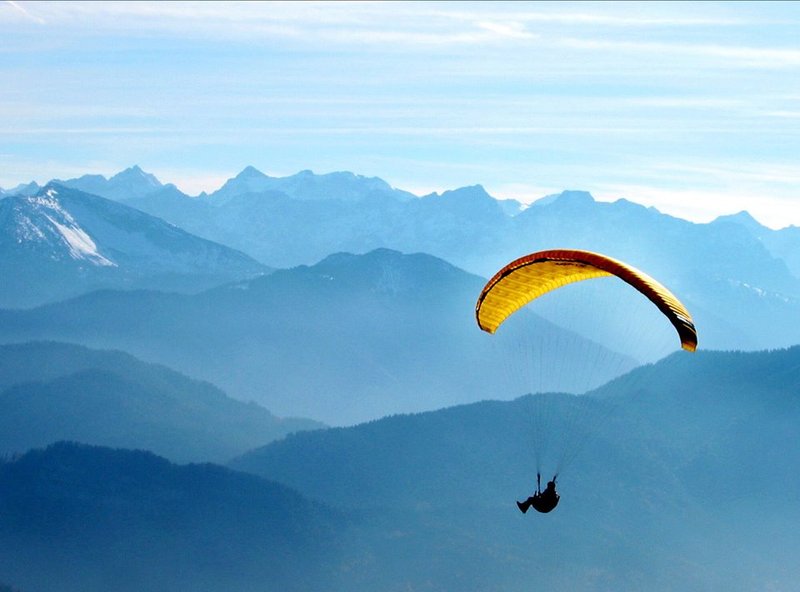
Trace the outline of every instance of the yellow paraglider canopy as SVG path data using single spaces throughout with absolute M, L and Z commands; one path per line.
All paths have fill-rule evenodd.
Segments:
M 492 277 L 481 292 L 476 305 L 476 317 L 479 327 L 492 334 L 513 313 L 541 295 L 570 283 L 605 276 L 614 275 L 629 284 L 653 302 L 677 330 L 683 349 L 694 352 L 697 346 L 697 333 L 690 314 L 686 308 L 668 289 L 651 277 L 635 268 L 615 259 L 596 253 L 578 250 L 559 249 L 536 252 L 517 259 L 504 267 Z

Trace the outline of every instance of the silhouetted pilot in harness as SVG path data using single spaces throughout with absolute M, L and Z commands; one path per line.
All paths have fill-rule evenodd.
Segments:
M 552 480 L 548 482 L 545 490 L 541 492 L 541 476 L 537 472 L 537 490 L 535 494 L 523 502 L 516 501 L 517 505 L 522 513 L 526 513 L 529 508 L 532 507 L 539 512 L 543 513 L 547 513 L 553 510 L 558 504 L 560 498 L 555 488 L 557 475 L 554 476 Z

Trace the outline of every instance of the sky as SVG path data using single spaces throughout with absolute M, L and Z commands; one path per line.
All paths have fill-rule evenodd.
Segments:
M 322 173 L 344 170 L 381 179 L 419 195 L 480 183 L 494 196 L 527 202 L 567 189 L 586 190 L 604 202 L 625 198 L 698 223 L 745 210 L 772 229 L 800 223 L 800 2 L 408 2 L 152 2 L 28 2 L 0 1 L 0 188 L 91 173 L 109 176 L 135 164 L 192 195 L 214 190 L 249 165 L 276 177 L 307 169 Z

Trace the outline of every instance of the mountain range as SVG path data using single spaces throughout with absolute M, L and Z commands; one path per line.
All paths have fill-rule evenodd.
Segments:
M 798 475 L 792 469 L 800 460 L 800 347 L 770 352 L 682 352 L 628 374 L 589 395 L 540 394 L 509 401 L 485 401 L 429 412 L 394 416 L 352 427 L 297 433 L 241 456 L 228 469 L 211 465 L 177 466 L 147 453 L 61 443 L 0 463 L 0 580 L 25 591 L 134 589 L 207 590 L 408 590 L 529 590 L 531 585 L 576 591 L 761 590 L 767 580 L 774 589 L 791 589 L 798 576 L 796 523 L 800 515 Z M 526 497 L 535 485 L 535 455 L 529 444 L 537 413 L 547 413 L 549 427 L 567 439 L 552 442 L 558 448 L 581 442 L 580 452 L 558 477 L 561 502 L 551 514 L 521 514 L 513 501 Z
M 513 380 L 505 373 L 507 352 L 475 325 L 473 306 L 484 281 L 428 254 L 405 255 L 390 250 L 377 250 L 365 255 L 335 254 L 312 267 L 301 266 L 192 295 L 128 291 L 104 291 L 29 310 L 0 311 L 0 342 L 10 343 L 37 340 L 67 341 L 101 349 L 119 349 L 218 385 L 235 399 L 257 402 L 279 416 L 307 417 L 333 425 L 351 424 L 395 413 L 426 410 L 488 398 L 514 398 L 531 388 L 582 391 L 598 385 L 636 365 L 634 361 L 531 315 L 531 332 L 560 347 L 551 347 L 542 363 L 564 370 L 534 385 Z M 591 375 L 579 371 L 581 356 L 605 362 L 593 366 Z
M 156 287 L 167 290 L 196 291 L 223 283 L 269 272 L 267 268 L 241 252 L 192 235 L 162 220 L 116 202 L 53 183 L 28 196 L 9 196 L 0 200 L 0 274 L 14 281 L 4 281 L 0 290 L 0 305 L 7 307 L 28 307 L 103 288 L 134 288 Z
M 660 280 L 686 303 L 702 330 L 701 347 L 716 349 L 756 349 L 787 346 L 800 342 L 800 324 L 785 320 L 800 318 L 800 228 L 788 227 L 777 231 L 764 227 L 745 213 L 722 217 L 708 224 L 695 224 L 622 199 L 613 203 L 597 202 L 587 192 L 569 191 L 546 197 L 525 208 L 512 200 L 497 200 L 478 185 L 419 197 L 387 185 L 384 181 L 343 172 L 318 175 L 305 171 L 286 177 L 270 177 L 249 166 L 213 193 L 190 198 L 172 185 L 165 185 L 136 166 L 108 179 L 94 174 L 60 183 L 101 194 L 165 220 L 193 234 L 245 252 L 263 264 L 280 268 L 314 264 L 335 252 L 366 253 L 380 247 L 408 253 L 422 252 L 437 256 L 469 272 L 487 278 L 511 259 L 539 249 L 562 247 L 595 250 L 626 261 Z M 570 330 L 581 330 L 592 311 L 575 305 Z M 608 328 L 619 327 L 628 312 L 620 305 L 617 318 L 607 321 Z M 616 348 L 624 346 L 624 337 L 614 336 L 606 344 Z M 542 311 L 553 322 L 564 322 L 564 315 Z M 147 287 L 165 289 L 156 281 L 149 281 Z M 48 275 L 32 265 L 36 277 Z
M 93 350 L 75 345 L 50 342 L 0 345 L 0 454 L 20 453 L 61 440 L 73 440 L 89 444 L 149 450 L 177 462 L 225 461 L 252 448 L 297 430 L 322 428 L 321 424 L 305 420 L 277 417 L 255 403 L 244 403 L 230 398 L 213 385 L 190 379 L 161 365 L 144 363 L 123 352 Z

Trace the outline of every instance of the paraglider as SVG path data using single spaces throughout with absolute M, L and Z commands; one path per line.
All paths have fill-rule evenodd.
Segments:
M 548 513 L 554 509 L 558 503 L 560 497 L 556 490 L 556 475 L 552 480 L 548 482 L 544 491 L 541 491 L 541 476 L 537 473 L 537 489 L 535 493 L 522 502 L 517 501 L 517 506 L 524 515 L 531 506 L 540 513 Z
M 674 326 L 681 340 L 682 349 L 693 351 L 697 348 L 697 334 L 690 314 L 686 308 L 668 289 L 646 274 L 622 262 L 600 254 L 587 251 L 561 249 L 536 252 L 517 259 L 504 267 L 493 276 L 482 290 L 476 305 L 476 317 L 479 327 L 486 332 L 494 333 L 507 317 L 539 296 L 571 283 L 605 276 L 614 275 L 632 286 L 655 304 Z
M 580 250 L 557 249 L 536 252 L 516 259 L 499 270 L 487 283 L 479 295 L 475 311 L 477 323 L 481 330 L 493 334 L 514 313 L 541 296 L 572 283 L 595 278 L 614 276 L 628 284 L 652 302 L 674 327 L 684 350 L 695 351 L 697 344 L 697 334 L 690 312 L 665 286 L 641 271 L 625 263 L 598 253 Z M 518 507 L 524 514 L 531 507 L 542 513 L 550 512 L 557 506 L 560 497 L 556 490 L 556 477 L 549 481 L 545 490 L 541 490 L 539 470 L 537 466 L 537 491 L 523 502 L 517 502 Z

